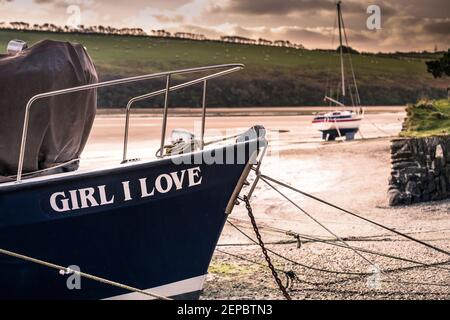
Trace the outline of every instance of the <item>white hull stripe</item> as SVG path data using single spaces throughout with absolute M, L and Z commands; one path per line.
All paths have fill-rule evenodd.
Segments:
M 200 276 L 176 282 L 171 283 L 157 287 L 144 290 L 150 293 L 153 293 L 167 297 L 170 297 L 185 294 L 202 290 L 206 275 Z M 153 298 L 139 293 L 133 292 L 134 293 L 129 293 L 112 297 L 105 299 L 106 300 L 149 300 Z
M 340 122 L 336 124 L 337 123 L 332 122 L 328 122 L 314 123 L 315 127 L 319 129 L 320 130 L 337 130 L 337 128 L 342 129 L 355 129 L 359 128 L 360 125 L 359 121 L 353 121 L 351 122 Z

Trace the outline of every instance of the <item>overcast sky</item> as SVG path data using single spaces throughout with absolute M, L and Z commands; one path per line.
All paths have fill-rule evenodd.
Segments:
M 200 33 L 212 38 L 217 38 L 221 35 L 238 35 L 254 38 L 262 37 L 270 40 L 285 39 L 302 44 L 308 48 L 330 48 L 335 12 L 335 0 L 153 0 L 0 0 L 0 22 L 21 21 L 35 23 L 47 22 L 62 25 L 68 24 L 69 15 L 66 9 L 71 5 L 78 5 L 81 10 L 81 23 L 85 25 L 108 25 L 116 27 L 141 27 L 148 33 L 153 29 L 165 29 L 169 31 L 182 31 Z M 350 45 L 360 50 L 377 51 L 433 50 L 436 44 L 440 50 L 450 48 L 450 0 L 343 0 L 343 12 L 349 38 Z M 381 30 L 367 30 L 366 21 L 369 16 L 366 11 L 370 4 L 377 4 L 381 9 Z

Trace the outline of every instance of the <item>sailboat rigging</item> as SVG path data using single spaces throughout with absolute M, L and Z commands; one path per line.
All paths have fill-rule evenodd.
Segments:
M 361 122 L 364 117 L 364 110 L 361 106 L 361 102 L 352 61 L 351 54 L 341 8 L 342 1 L 336 2 L 337 12 L 337 19 L 339 39 L 340 71 L 340 78 L 339 89 L 334 92 L 331 90 L 325 94 L 324 101 L 328 103 L 330 107 L 335 109 L 330 112 L 316 115 L 313 120 L 313 125 L 317 127 L 322 133 L 322 139 L 329 141 L 335 140 L 338 137 L 345 137 L 348 139 L 353 139 L 355 134 L 359 131 L 359 127 Z M 348 83 L 348 89 L 346 85 L 345 62 L 344 57 L 344 48 L 347 54 L 351 71 L 353 84 Z M 350 97 L 351 109 L 345 104 Z M 344 46 L 344 38 L 346 46 Z

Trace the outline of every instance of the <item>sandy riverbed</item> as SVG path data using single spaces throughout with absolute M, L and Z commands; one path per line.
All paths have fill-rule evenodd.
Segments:
M 387 207 L 386 191 L 389 172 L 389 139 L 381 138 L 372 140 L 347 143 L 320 145 L 313 149 L 300 149 L 288 150 L 281 153 L 281 168 L 270 163 L 262 169 L 267 174 L 281 179 L 303 190 L 330 201 L 400 231 L 411 233 L 416 237 L 443 248 L 450 249 L 450 201 L 394 209 Z M 377 275 L 356 277 L 351 275 L 329 273 L 298 266 L 272 255 L 277 267 L 286 271 L 294 270 L 301 282 L 294 282 L 292 295 L 295 299 L 450 299 L 450 289 L 440 285 L 450 285 L 450 271 L 423 267 Z M 214 298 L 282 298 L 268 270 L 231 256 L 222 252 L 238 255 L 265 264 L 258 246 L 233 246 L 237 243 L 251 243 L 232 227 L 227 226 L 220 242 L 219 251 L 215 255 L 203 297 L 207 299 Z M 381 252 L 427 263 L 445 262 L 449 257 L 396 236 L 384 230 L 330 208 L 316 203 L 292 192 L 285 192 L 305 210 L 340 237 L 360 237 L 347 243 L 353 246 Z M 330 234 L 279 196 L 266 185 L 261 184 L 257 190 L 253 205 L 257 221 L 262 225 L 263 240 L 270 243 L 296 239 L 273 231 L 265 226 L 274 226 L 278 228 L 316 237 L 333 238 Z M 299 249 L 296 243 L 267 246 L 273 250 L 307 266 L 342 272 L 370 272 L 374 270 L 369 263 L 349 249 L 322 243 L 306 243 Z M 385 270 L 415 266 L 411 263 L 399 261 L 364 253 L 365 257 Z M 233 213 L 230 220 L 254 238 L 254 232 L 249 225 L 245 208 L 241 205 Z M 419 285 L 414 282 L 437 284 L 433 286 L 427 284 Z
M 450 201 L 392 209 L 387 206 L 387 182 L 390 170 L 389 137 L 398 134 L 405 113 L 395 111 L 369 114 L 361 128 L 363 138 L 352 142 L 321 143 L 319 134 L 310 126 L 311 116 L 288 116 L 214 117 L 209 119 L 207 137 L 212 138 L 218 135 L 242 131 L 255 124 L 263 124 L 268 130 L 271 148 L 262 168 L 264 173 L 372 219 L 443 248 L 450 250 Z M 307 266 L 329 270 L 315 271 L 271 255 L 277 268 L 296 273 L 299 280 L 292 284 L 291 293 L 294 299 L 450 299 L 450 270 L 450 264 L 433 267 L 417 267 L 414 263 L 399 261 L 366 253 L 363 256 L 384 270 L 407 269 L 361 276 L 349 275 L 341 272 L 373 272 L 373 266 L 349 249 L 316 242 L 304 243 L 299 250 L 293 238 L 281 233 L 274 232 L 269 226 L 326 239 L 332 237 L 325 230 L 284 200 L 267 186 L 260 183 L 252 200 L 256 218 L 261 226 L 264 241 L 272 243 L 287 240 L 288 244 L 269 244 L 269 248 Z M 219 249 L 215 254 L 206 283 L 202 299 L 259 298 L 282 298 L 257 246 L 236 244 L 251 244 L 248 240 L 228 224 L 220 240 Z M 285 193 L 327 227 L 341 237 L 359 237 L 348 242 L 351 246 L 397 255 L 429 264 L 447 261 L 447 256 L 401 238 L 381 229 L 288 191 Z M 123 117 L 103 115 L 96 120 L 94 130 L 84 156 L 83 167 L 88 168 L 100 160 L 116 163 L 122 158 Z M 152 157 L 159 143 L 161 118 L 155 116 L 147 117 L 140 115 L 131 119 L 129 157 Z M 245 208 L 242 204 L 235 208 L 230 220 L 254 238 L 253 230 L 249 226 Z M 169 120 L 168 133 L 174 128 L 199 129 L 192 124 L 196 118 L 186 117 L 174 117 Z M 258 266 L 228 254 L 243 256 L 263 264 Z

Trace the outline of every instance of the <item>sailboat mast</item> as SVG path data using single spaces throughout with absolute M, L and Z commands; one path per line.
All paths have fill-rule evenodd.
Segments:
M 337 3 L 338 25 L 339 31 L 340 51 L 341 69 L 341 73 L 342 81 L 341 79 L 342 85 L 342 94 L 344 98 L 346 94 L 345 85 L 345 80 L 344 65 L 343 48 L 342 29 L 342 22 L 341 5 L 341 1 L 338 1 Z

